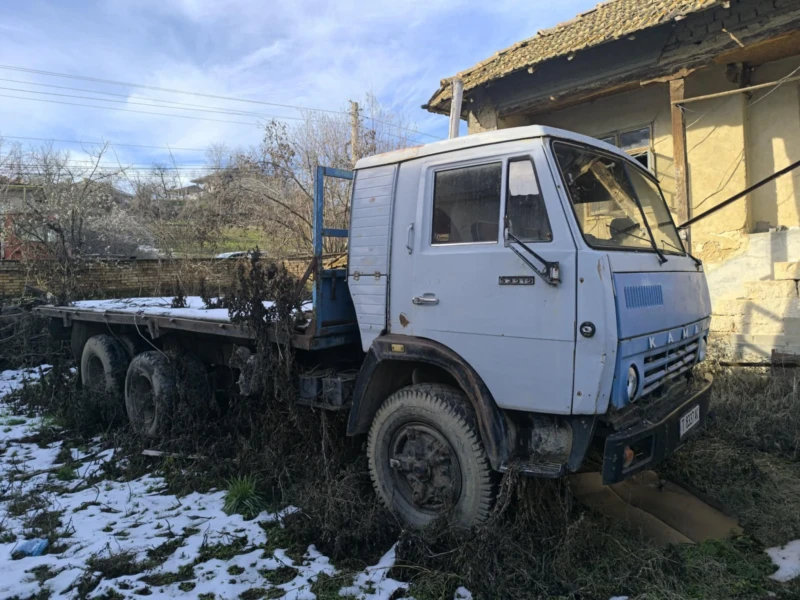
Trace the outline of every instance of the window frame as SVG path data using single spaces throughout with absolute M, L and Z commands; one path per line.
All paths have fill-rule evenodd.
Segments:
M 549 214 L 542 190 L 541 182 L 539 177 L 534 158 L 531 154 L 521 154 L 523 155 L 513 156 L 506 159 L 504 164 L 505 176 L 504 196 L 502 210 L 501 231 L 505 229 L 505 219 L 508 215 L 509 202 L 510 198 L 510 163 L 517 162 L 528 161 L 532 167 L 539 195 L 544 209 L 547 222 L 547 226 L 551 236 L 549 240 L 530 240 L 520 239 L 527 244 L 533 244 L 552 243 L 555 237 L 550 220 Z
M 482 246 L 499 245 L 502 237 L 502 219 L 504 204 L 504 198 L 503 191 L 506 184 L 507 174 L 507 161 L 504 157 L 500 156 L 475 162 L 468 162 L 460 164 L 456 162 L 442 165 L 430 169 L 430 209 L 426 211 L 426 219 L 425 228 L 428 229 L 427 244 L 433 248 L 468 246 Z M 443 242 L 435 242 L 433 238 L 434 234 L 433 221 L 435 206 L 436 177 L 438 173 L 442 172 L 466 169 L 491 165 L 500 164 L 500 193 L 498 199 L 498 238 L 494 241 Z
M 644 125 L 625 128 L 612 131 L 596 136 L 599 140 L 611 143 L 605 140 L 610 138 L 614 138 L 614 143 L 611 144 L 627 154 L 636 161 L 636 157 L 647 153 L 648 163 L 646 168 L 655 173 L 655 154 L 653 150 L 654 146 L 653 132 L 653 122 Z M 647 129 L 649 142 L 647 146 L 642 146 L 628 150 L 623 150 L 620 145 L 620 136 L 625 134 L 643 130 Z M 640 164 L 641 168 L 645 166 Z
M 626 157 L 621 157 L 613 153 L 591 145 L 568 139 L 554 137 L 549 140 L 549 148 L 558 178 L 558 182 L 562 188 L 566 201 L 569 205 L 575 222 L 575 226 L 584 243 L 593 250 L 605 252 L 629 252 L 651 254 L 658 254 L 654 247 L 647 248 L 615 247 L 597 246 L 588 241 L 579 220 L 576 210 L 576 206 L 572 199 L 564 173 L 557 157 L 555 145 L 559 144 L 576 147 L 582 150 L 592 152 L 602 156 L 626 160 L 625 168 L 636 168 L 648 179 L 655 183 L 667 210 L 672 225 L 680 235 L 658 179 L 648 170 L 625 151 L 618 149 Z M 648 229 L 648 236 L 650 235 L 648 222 L 637 196 L 637 202 L 641 216 Z M 684 257 L 688 256 L 687 250 L 684 245 L 684 253 L 664 252 L 668 254 Z

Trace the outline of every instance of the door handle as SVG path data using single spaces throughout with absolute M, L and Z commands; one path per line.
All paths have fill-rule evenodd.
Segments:
M 407 229 L 407 240 L 406 247 L 410 255 L 413 251 L 413 247 L 412 245 L 413 241 L 413 237 L 414 223 L 412 222 Z
M 438 305 L 439 299 L 432 294 L 425 294 L 425 295 L 412 298 L 412 304 L 417 305 Z

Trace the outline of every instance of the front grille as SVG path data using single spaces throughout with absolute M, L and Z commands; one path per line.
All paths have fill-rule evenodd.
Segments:
M 644 376 L 642 396 L 648 394 L 670 380 L 689 370 L 696 362 L 698 339 L 693 339 L 666 350 L 655 351 L 644 358 Z

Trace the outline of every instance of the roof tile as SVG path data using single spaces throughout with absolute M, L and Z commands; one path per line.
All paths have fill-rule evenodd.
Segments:
M 457 75 L 462 79 L 466 91 L 503 77 L 507 74 L 638 32 L 705 9 L 721 2 L 721 0 L 610 0 L 551 29 L 539 31 L 535 36 L 517 43 Z M 429 101 L 429 107 L 434 108 L 451 98 L 449 79 L 442 80 L 440 88 Z

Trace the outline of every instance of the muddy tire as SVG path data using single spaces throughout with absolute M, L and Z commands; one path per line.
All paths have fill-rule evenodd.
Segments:
M 468 528 L 486 521 L 493 505 L 495 494 L 491 468 L 480 438 L 473 409 L 462 392 L 452 387 L 438 384 L 416 384 L 400 390 L 386 399 L 375 415 L 368 435 L 368 455 L 370 472 L 377 495 L 391 511 L 411 527 L 422 528 L 437 518 L 446 516 L 455 525 Z
M 179 394 L 183 409 L 190 412 L 189 417 L 202 420 L 217 412 L 217 408 L 212 389 L 209 382 L 207 369 L 199 357 L 194 354 L 186 352 L 179 355 L 169 354 L 171 359 L 174 357 L 180 390 Z
M 125 404 L 129 420 L 134 431 L 144 437 L 155 438 L 164 436 L 168 431 L 177 390 L 177 378 L 175 368 L 164 355 L 157 351 L 147 351 L 137 355 L 130 363 L 125 381 Z
M 83 346 L 80 362 L 80 373 L 82 385 L 91 399 L 92 407 L 96 410 L 101 421 L 110 424 L 124 422 L 126 413 L 123 398 L 126 373 L 128 365 L 128 356 L 123 346 L 111 335 L 102 334 L 90 337 Z

